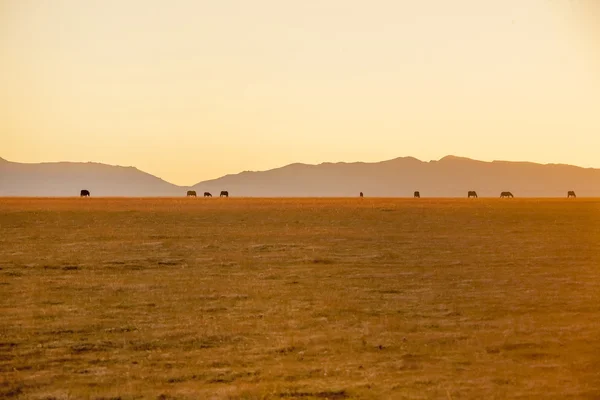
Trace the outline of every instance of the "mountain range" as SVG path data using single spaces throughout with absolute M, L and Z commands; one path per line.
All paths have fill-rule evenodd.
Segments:
M 426 162 L 412 157 L 402 157 L 380 162 L 326 163 L 315 165 L 297 163 L 265 171 L 247 171 L 201 182 L 190 187 L 178 186 L 133 167 L 115 166 L 91 162 L 85 163 L 64 162 L 31 164 L 11 162 L 0 158 L 0 196 L 78 196 L 81 189 L 87 189 L 95 196 L 152 197 L 167 196 L 185 196 L 187 190 L 196 190 L 200 196 L 206 190 L 217 196 L 221 190 L 228 190 L 231 196 L 244 197 L 355 197 L 362 191 L 368 197 L 411 197 L 415 190 L 420 191 L 422 197 L 465 197 L 468 190 L 476 190 L 481 197 L 497 197 L 501 191 L 510 191 L 517 197 L 566 197 L 567 191 L 573 190 L 581 197 L 600 197 L 600 169 L 586 168 L 561 164 L 541 164 L 526 162 L 493 161 L 487 162 L 453 156 L 447 156 L 439 160 Z

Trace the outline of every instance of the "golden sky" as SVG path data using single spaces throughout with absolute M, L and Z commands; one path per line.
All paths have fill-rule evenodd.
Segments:
M 245 170 L 263 170 L 294 162 L 375 161 L 410 155 L 427 161 L 451 154 L 486 160 L 500 159 L 567 163 L 600 168 L 600 0 L 252 0 L 170 0 L 0 0 L 0 157 L 19 162 L 64 161 L 93 161 L 137 167 L 175 183 L 187 184 Z

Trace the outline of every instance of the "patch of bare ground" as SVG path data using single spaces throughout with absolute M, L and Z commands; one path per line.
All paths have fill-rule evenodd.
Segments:
M 600 202 L 594 199 L 542 200 L 348 199 L 123 199 L 71 199 L 0 199 L 0 398 L 37 399 L 410 399 L 431 398 L 454 399 L 510 398 L 533 399 L 600 399 Z

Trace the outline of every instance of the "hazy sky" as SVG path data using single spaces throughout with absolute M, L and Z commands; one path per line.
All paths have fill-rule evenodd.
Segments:
M 428 161 L 452 154 L 487 160 L 500 159 L 567 163 L 600 168 L 600 0 L 245 0 L 191 1 L 113 0 L 0 0 L 0 157 L 19 162 L 62 161 L 92 161 L 135 166 L 175 183 L 186 184 L 244 170 L 262 170 L 294 162 L 353 161 L 376 161 L 408 155 Z

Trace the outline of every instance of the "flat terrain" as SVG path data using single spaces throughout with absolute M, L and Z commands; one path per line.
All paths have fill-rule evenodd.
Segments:
M 468 199 L 129 199 L 67 199 L 0 199 L 0 398 L 47 399 L 197 399 L 427 399 L 600 399 L 600 200 Z

